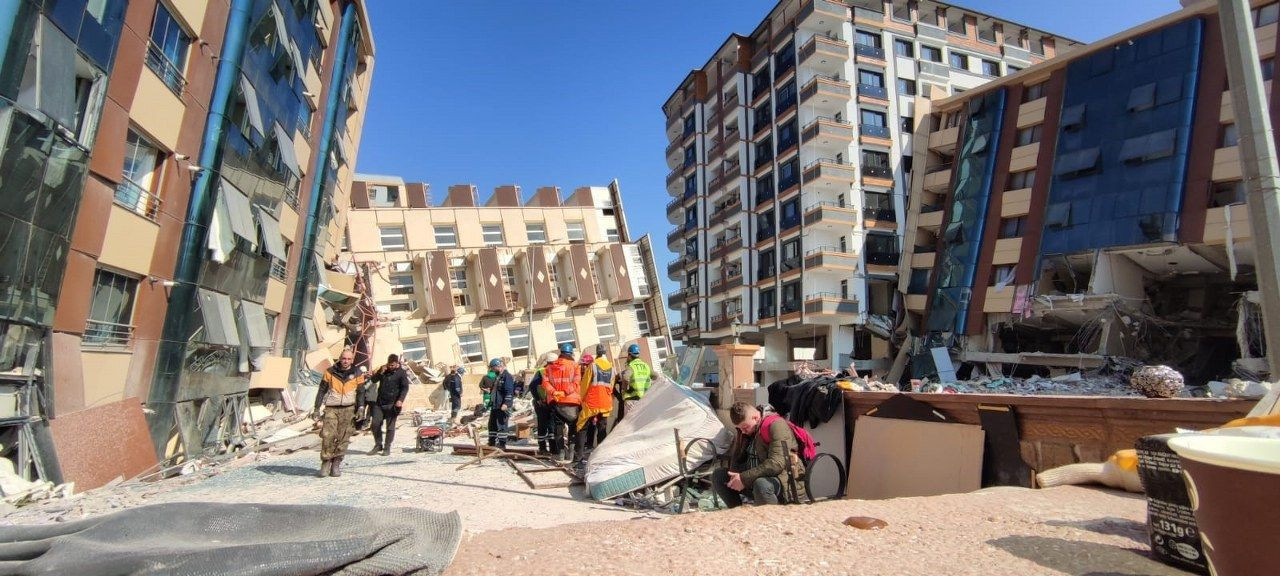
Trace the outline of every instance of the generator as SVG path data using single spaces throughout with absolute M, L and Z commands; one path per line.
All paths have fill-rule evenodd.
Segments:
M 417 452 L 441 452 L 443 448 L 446 429 L 443 425 L 431 424 L 417 426 Z

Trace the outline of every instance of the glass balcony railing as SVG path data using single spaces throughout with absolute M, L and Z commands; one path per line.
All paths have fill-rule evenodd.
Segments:
M 883 48 L 871 45 L 859 43 L 855 43 L 855 53 L 858 55 L 871 57 L 880 60 L 884 60 L 885 54 Z
M 887 89 L 882 85 L 867 84 L 859 83 L 857 86 L 857 90 L 859 94 L 881 99 L 887 99 Z
M 890 133 L 889 128 L 883 125 L 861 124 L 859 127 L 861 134 L 874 137 L 890 139 Z

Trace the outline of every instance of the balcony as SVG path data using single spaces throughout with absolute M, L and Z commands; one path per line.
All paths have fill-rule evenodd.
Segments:
M 1020 64 L 1025 67 L 1032 64 L 1031 53 L 1027 50 L 1019 47 L 1003 44 L 1001 48 L 1005 58 L 1016 61 L 1015 64 Z
M 820 146 L 827 145 L 837 149 L 844 149 L 853 140 L 853 133 L 852 124 L 830 117 L 818 117 L 805 126 L 802 132 L 802 141 L 807 145 L 811 144 Z
M 743 246 L 742 237 L 739 235 L 733 237 L 722 239 L 714 244 L 709 254 L 709 259 L 714 260 L 719 259 L 740 248 Z
M 756 277 L 756 282 L 763 282 L 774 278 L 777 274 L 776 265 L 771 261 L 767 263 L 762 263 L 760 268 L 758 269 Z
M 797 313 L 801 310 L 802 304 L 801 300 L 790 300 L 788 301 L 783 301 L 781 308 L 781 313 L 785 315 Z
M 708 160 L 718 158 L 722 156 L 727 145 L 727 140 L 724 138 L 720 138 L 713 141 L 709 147 Z
M 861 124 L 859 126 L 860 135 L 868 137 L 879 138 L 888 140 L 891 136 L 889 128 L 883 125 Z
M 668 263 L 667 270 L 669 277 L 673 275 L 682 273 L 689 265 L 697 260 L 686 255 L 678 258 Z
M 717 331 L 729 328 L 736 316 L 731 316 L 724 314 L 711 316 L 710 323 L 710 331 Z
M 868 265 L 888 266 L 897 266 L 899 262 L 899 254 L 897 251 L 867 250 L 865 258 Z
M 771 239 L 776 236 L 775 228 L 769 227 L 758 229 L 755 238 L 757 243 L 763 242 Z
M 851 163 L 843 160 L 831 158 L 819 158 L 806 165 L 803 170 L 805 184 L 817 184 L 821 181 L 838 184 L 851 184 L 855 177 L 854 169 Z
M 666 204 L 666 212 L 669 223 L 676 225 L 680 225 L 683 221 L 683 207 L 688 198 L 682 196 L 681 198 L 673 199 Z
M 776 318 L 777 314 L 777 307 L 771 305 L 769 306 L 761 306 L 758 310 L 757 316 L 759 321 Z
M 807 227 L 814 226 L 832 230 L 844 230 L 857 225 L 858 211 L 851 207 L 843 206 L 835 202 L 823 201 L 805 208 L 804 222 Z
M 858 266 L 858 254 L 842 250 L 834 246 L 823 246 L 805 251 L 804 261 L 806 269 L 815 270 L 827 268 L 834 272 L 846 272 L 856 270 Z
M 922 208 L 917 219 L 917 227 L 931 229 L 937 229 L 941 227 L 944 215 L 944 211 L 940 210 L 936 210 L 927 212 Z
M 734 276 L 721 277 L 713 280 L 710 286 L 710 295 L 715 296 L 723 293 L 732 288 L 738 287 L 742 285 L 742 276 L 740 271 Z
M 719 174 L 712 179 L 708 188 L 709 193 L 713 194 L 723 189 L 726 185 L 740 177 L 740 164 L 736 159 L 732 162 L 726 162 Z
M 688 336 L 688 329 L 684 323 L 677 324 L 673 324 L 670 328 L 673 339 L 682 340 Z
M 946 64 L 924 60 L 918 61 L 919 67 L 920 79 L 941 84 L 946 84 L 950 82 L 951 69 Z
M 871 184 L 886 186 L 892 186 L 893 173 L 889 167 L 880 165 L 872 165 L 864 163 L 861 167 L 861 172 L 865 185 L 867 179 L 875 179 L 888 181 L 888 184 L 872 182 Z
M 819 34 L 810 39 L 801 49 L 799 55 L 801 64 L 829 74 L 837 74 L 843 71 L 844 65 L 848 58 L 849 44 L 840 40 L 827 37 Z
M 709 226 L 715 226 L 723 222 L 731 216 L 738 214 L 742 211 L 742 205 L 739 197 L 735 196 L 730 202 L 714 209 L 709 221 Z
M 925 191 L 937 193 L 945 193 L 949 187 L 951 179 L 951 164 L 947 163 L 936 166 L 931 166 L 928 173 L 924 176 L 923 187 Z
M 683 239 L 685 231 L 682 227 L 677 227 L 676 229 L 668 233 L 667 238 L 667 247 L 674 252 L 679 252 L 678 248 L 680 248 L 683 244 Z
M 953 126 L 955 127 L 945 128 L 930 133 L 928 143 L 929 149 L 950 156 L 954 154 L 956 149 L 959 132 L 959 126 Z
M 886 207 L 882 206 L 877 207 L 868 205 L 864 207 L 864 211 L 865 219 L 869 221 L 888 223 L 894 223 L 897 221 L 896 216 L 896 210 L 891 206 Z
M 114 203 L 126 209 L 134 212 L 150 220 L 154 220 L 161 203 L 161 199 L 126 178 L 116 185 L 114 196 Z
M 666 181 L 668 191 L 674 195 L 679 194 L 682 190 L 675 185 L 682 183 L 682 179 L 687 167 L 683 166 L 678 166 L 669 172 L 667 176 Z
M 821 30 L 830 29 L 830 22 L 834 21 L 838 23 L 850 19 L 849 9 L 842 4 L 826 0 L 808 0 L 801 8 L 796 20 L 800 25 Z
M 818 75 L 805 84 L 801 91 L 800 99 L 803 104 L 828 104 L 833 107 L 833 111 L 843 111 L 845 106 L 851 98 L 851 85 L 837 76 L 830 76 Z
M 866 62 L 877 63 L 883 66 L 885 58 L 885 52 L 881 47 L 858 43 L 854 43 L 854 49 L 859 62 Z
M 681 308 L 684 303 L 694 291 L 690 287 L 685 287 L 672 292 L 668 297 L 668 307 L 675 309 Z
M 861 83 L 857 85 L 857 91 L 859 98 L 872 98 L 883 101 L 887 101 L 888 97 L 887 89 L 884 85 L 866 84 Z
M 804 301 L 804 309 L 807 317 L 811 319 L 826 319 L 842 321 L 852 321 L 858 314 L 858 304 L 856 300 L 847 298 L 833 292 L 817 292 L 806 295 Z

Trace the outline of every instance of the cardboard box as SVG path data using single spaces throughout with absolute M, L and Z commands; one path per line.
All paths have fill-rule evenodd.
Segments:
M 1181 462 L 1178 456 L 1168 445 L 1168 441 L 1178 434 L 1163 434 L 1143 437 L 1135 443 L 1139 460 L 1139 473 L 1148 501 L 1147 524 L 1150 544 L 1153 556 L 1163 563 L 1193 573 L 1209 575 L 1208 565 L 1202 546 L 1199 532 L 1182 472 Z
M 859 499 L 881 499 L 971 492 L 981 488 L 982 470 L 985 434 L 980 426 L 860 416 L 856 421 L 849 477 L 849 497 Z

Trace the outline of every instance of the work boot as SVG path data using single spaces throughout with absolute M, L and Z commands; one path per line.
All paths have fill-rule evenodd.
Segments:
M 376 445 L 366 454 L 371 456 L 373 455 L 377 455 L 378 453 L 384 451 L 382 447 L 378 445 Z
M 383 448 L 381 454 L 383 456 L 389 456 L 391 452 L 390 446 L 386 446 L 388 447 Z
M 344 457 L 335 457 L 331 462 L 330 477 L 340 477 L 341 475 L 340 467 Z
M 327 477 L 330 475 L 332 468 L 332 459 L 322 459 L 322 464 L 318 473 L 318 477 Z

